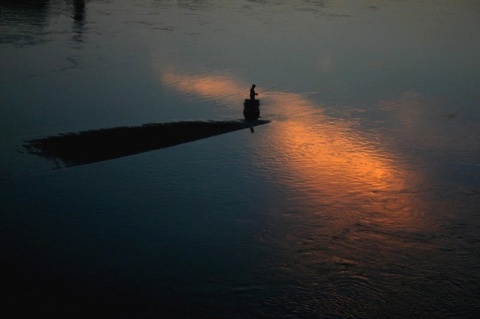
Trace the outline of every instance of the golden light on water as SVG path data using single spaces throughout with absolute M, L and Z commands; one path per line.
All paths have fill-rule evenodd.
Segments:
M 259 163 L 266 169 L 272 170 L 271 174 L 275 179 L 284 180 L 284 184 L 296 191 L 301 190 L 311 203 L 323 204 L 327 202 L 340 202 L 346 205 L 362 205 L 376 211 L 387 211 L 401 221 L 407 222 L 408 217 L 417 209 L 413 203 L 409 203 L 409 197 L 398 195 L 407 192 L 409 180 L 415 177 L 402 166 L 400 159 L 389 152 L 378 142 L 379 138 L 367 135 L 352 127 L 356 123 L 333 118 L 324 114 L 321 109 L 302 94 L 281 92 L 276 91 L 260 96 L 262 100 L 262 113 L 265 118 L 272 118 L 273 122 L 268 126 L 269 142 L 262 146 Z M 161 76 L 162 82 L 185 93 L 194 94 L 207 98 L 213 98 L 226 103 L 234 103 L 240 109 L 242 98 L 248 93 L 248 84 L 243 85 L 224 75 L 184 75 L 168 71 Z
M 238 97 L 246 94 L 244 89 L 236 82 L 224 75 L 210 75 L 206 76 L 198 75 L 186 75 L 173 72 L 160 73 L 160 78 L 162 82 L 184 93 L 196 94 L 209 99 L 221 100 L 228 103 L 238 103 Z

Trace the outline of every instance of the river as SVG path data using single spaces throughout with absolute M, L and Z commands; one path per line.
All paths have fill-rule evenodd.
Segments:
M 476 318 L 480 310 L 480 104 L 480 4 L 476 1 L 417 1 L 197 0 L 60 0 L 16 1 L 0 1 L 0 252 L 5 311 L 12 318 L 28 315 L 73 318 L 97 316 L 121 318 Z M 53 135 L 98 129 L 184 121 L 229 121 L 242 119 L 242 104 L 253 82 L 258 88 L 262 119 L 271 121 L 252 130 L 245 129 L 156 150 L 92 164 L 63 167 L 58 161 L 27 153 L 25 141 Z

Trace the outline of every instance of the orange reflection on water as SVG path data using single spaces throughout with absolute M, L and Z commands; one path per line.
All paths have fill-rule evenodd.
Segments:
M 366 137 L 361 135 L 352 128 L 352 124 L 341 120 L 333 119 L 319 112 L 312 114 L 307 111 L 316 108 L 300 94 L 288 93 L 279 94 L 274 98 L 276 111 L 286 113 L 291 112 L 292 106 L 295 113 L 306 114 L 298 118 L 287 119 L 277 126 L 272 126 L 278 151 L 282 150 L 288 154 L 289 159 L 288 163 L 292 163 L 289 168 L 305 179 L 318 181 L 318 188 L 324 193 L 338 192 L 340 186 L 346 193 L 355 192 L 367 192 L 383 190 L 402 190 L 405 186 L 405 174 L 388 153 L 378 147 Z M 336 186 L 334 190 L 331 186 Z
M 205 76 L 197 75 L 186 75 L 173 72 L 165 72 L 160 75 L 161 81 L 166 84 L 184 93 L 196 94 L 209 99 L 221 100 L 230 103 L 238 102 L 238 96 L 242 96 L 245 90 L 240 87 L 236 82 L 224 75 L 209 75 Z
M 304 193 L 304 199 L 312 203 L 339 202 L 346 205 L 354 204 L 373 211 L 388 211 L 396 216 L 396 220 L 407 222 L 415 207 L 408 196 L 399 196 L 408 186 L 408 180 L 413 176 L 402 167 L 398 159 L 368 137 L 363 135 L 353 128 L 353 123 L 332 118 L 323 114 L 319 108 L 301 94 L 280 92 L 269 92 L 267 97 L 262 98 L 262 113 L 264 118 L 275 119 L 267 129 L 269 136 L 266 143 L 259 148 L 259 160 L 264 169 L 268 169 L 274 178 L 284 180 L 283 184 L 293 189 Z M 162 82 L 183 92 L 194 93 L 204 97 L 215 98 L 223 102 L 240 105 L 248 85 L 241 85 L 226 76 L 193 76 L 169 72 L 162 75 Z

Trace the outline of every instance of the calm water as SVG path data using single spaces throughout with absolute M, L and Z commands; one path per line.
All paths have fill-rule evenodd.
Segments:
M 97 0 L 4 1 L 0 1 L 0 252 L 3 290 L 9 295 L 2 303 L 12 318 L 27 314 L 55 317 L 240 318 L 475 318 L 480 311 L 480 61 L 480 5 L 478 1 L 345 1 Z M 243 130 L 165 149 L 109 161 L 55 170 L 55 163 L 26 153 L 21 144 L 26 140 L 65 132 L 158 122 L 189 120 L 229 120 L 242 118 L 242 102 L 255 82 L 262 102 L 262 117 L 273 122 L 256 128 L 254 134 Z

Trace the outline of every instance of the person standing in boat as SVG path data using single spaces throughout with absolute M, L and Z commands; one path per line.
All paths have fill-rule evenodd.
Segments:
M 250 90 L 250 99 L 253 103 L 255 99 L 255 95 L 256 96 L 259 94 L 255 92 L 255 88 L 256 86 L 257 85 L 253 84 Z

